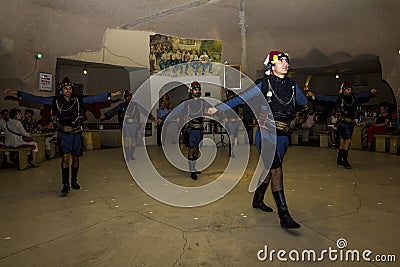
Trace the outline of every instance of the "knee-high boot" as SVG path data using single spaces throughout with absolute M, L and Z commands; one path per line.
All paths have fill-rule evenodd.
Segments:
M 231 144 L 230 142 L 229 151 L 229 156 L 233 158 L 235 157 L 234 150 L 234 142 L 232 142 Z
M 125 160 L 128 161 L 130 160 L 131 151 L 130 146 L 125 146 L 124 149 L 125 156 Z
M 79 190 L 80 189 L 80 185 L 77 182 L 77 175 L 79 167 L 76 167 L 72 166 L 71 169 L 71 187 L 76 190 Z
M 293 220 L 289 213 L 285 198 L 284 191 L 282 190 L 278 190 L 280 191 L 273 192 L 273 194 L 278 210 L 278 214 L 280 219 L 280 223 L 281 227 L 288 228 L 299 228 L 300 226 L 298 223 Z
M 343 150 L 343 166 L 348 169 L 351 169 L 351 165 L 348 161 L 348 155 L 349 151 L 347 150 Z
M 253 208 L 257 208 L 263 210 L 261 211 L 269 212 L 273 212 L 273 209 L 265 204 L 263 201 L 264 200 L 264 196 L 268 186 L 268 183 L 262 183 L 255 191 L 254 193 L 253 200 L 252 204 Z
M 339 149 L 337 157 L 337 165 L 343 165 L 343 151 L 344 151 L 343 149 Z
M 193 158 L 188 158 L 189 169 L 190 175 L 191 173 L 191 177 L 193 180 L 197 180 L 197 175 L 195 169 L 195 162 Z
M 135 155 L 134 157 L 136 146 L 132 146 L 131 149 L 131 153 L 130 158 L 131 160 L 135 160 Z
M 198 158 L 198 156 L 193 156 L 192 160 L 194 161 L 193 166 L 193 171 L 197 174 L 201 174 L 201 171 L 198 171 L 195 166 L 196 164 L 196 162 Z
M 62 194 L 66 194 L 70 191 L 69 178 L 69 167 L 65 167 L 67 168 L 62 168 L 62 181 L 63 187 L 61 191 Z

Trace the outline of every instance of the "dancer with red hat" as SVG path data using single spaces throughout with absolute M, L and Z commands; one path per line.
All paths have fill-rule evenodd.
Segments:
M 253 87 L 221 104 L 209 109 L 209 113 L 213 114 L 218 111 L 225 111 L 248 101 L 252 101 L 256 105 L 258 110 L 253 110 L 254 114 L 258 113 L 258 128 L 256 132 L 256 145 L 264 164 L 264 170 L 260 178 L 258 186 L 254 194 L 252 206 L 266 212 L 273 212 L 272 208 L 268 206 L 263 202 L 265 193 L 270 181 L 273 195 L 278 209 L 278 213 L 280 220 L 280 225 L 285 228 L 298 228 L 301 226 L 290 216 L 284 193 L 282 163 L 289 144 L 290 123 L 294 118 L 294 108 L 299 105 L 304 113 L 308 108 L 308 101 L 295 81 L 287 77 L 289 69 L 289 54 L 278 51 L 271 51 L 268 55 L 264 63 L 266 70 L 266 75 L 261 79 L 256 82 L 257 86 Z M 275 150 L 272 160 L 268 155 Z
M 117 91 L 110 93 L 104 93 L 94 96 L 88 96 L 84 97 L 73 94 L 73 84 L 69 78 L 65 77 L 60 85 L 59 95 L 50 97 L 42 97 L 11 89 L 7 89 L 3 92 L 17 95 L 19 100 L 27 102 L 48 105 L 52 105 L 53 113 L 57 117 L 58 137 L 59 146 L 62 157 L 61 167 L 62 173 L 62 184 L 63 186 L 61 192 L 63 196 L 67 195 L 70 190 L 70 182 L 69 180 L 71 168 L 71 187 L 76 190 L 80 190 L 80 186 L 77 181 L 77 177 L 79 166 L 79 158 L 82 154 L 83 148 L 82 144 L 83 140 L 82 133 L 82 116 L 85 111 L 85 104 L 91 103 L 102 102 L 109 100 L 113 97 L 123 94 L 121 91 Z M 70 167 L 70 158 L 72 158 L 72 164 Z
M 206 115 L 207 111 L 211 106 L 210 104 L 203 99 L 201 99 L 201 85 L 198 81 L 193 81 L 190 85 L 190 97 L 181 104 L 174 108 L 169 115 L 169 119 L 172 119 L 176 117 L 183 117 L 186 124 L 183 130 L 183 137 L 185 145 L 188 149 L 188 162 L 190 175 L 193 180 L 197 180 L 198 178 L 197 174 L 199 174 L 202 172 L 196 170 L 196 162 L 200 156 L 200 152 L 199 147 L 201 142 L 203 138 L 204 127 L 203 126 L 203 116 Z
M 356 109 L 359 104 L 364 102 L 368 102 L 370 98 L 374 97 L 377 92 L 377 89 L 372 89 L 368 92 L 362 92 L 357 94 L 353 94 L 352 91 L 353 85 L 348 81 L 344 81 L 341 85 L 339 89 L 339 95 L 334 96 L 330 96 L 318 94 L 314 94 L 313 92 L 308 92 L 307 95 L 312 97 L 316 100 L 320 101 L 335 102 L 337 107 L 336 107 L 340 114 L 339 121 L 337 128 L 339 133 L 340 139 L 340 145 L 338 154 L 337 159 L 337 164 L 343 166 L 348 169 L 352 167 L 348 160 L 348 155 L 350 147 L 352 134 L 353 134 L 354 127 L 356 114 Z

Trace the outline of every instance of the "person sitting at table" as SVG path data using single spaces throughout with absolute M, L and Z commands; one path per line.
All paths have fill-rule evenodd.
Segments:
M 390 116 L 385 106 L 381 105 L 379 108 L 379 114 L 376 115 L 371 126 L 369 126 L 367 130 L 365 135 L 367 136 L 368 144 L 367 150 L 369 151 L 371 149 L 371 145 L 373 141 L 374 135 L 374 134 L 378 133 L 382 134 L 386 133 L 387 128 L 389 125 L 390 120 Z
M 304 123 L 302 123 L 302 129 L 311 129 L 315 123 L 317 119 L 316 114 L 314 110 L 310 110 Z
M 32 161 L 28 163 L 30 167 L 38 167 L 37 159 L 38 145 L 37 143 L 33 141 L 30 135 L 24 128 L 21 122 L 22 118 L 22 113 L 20 109 L 13 108 L 10 112 L 10 120 L 6 123 L 5 136 L 5 145 L 11 147 L 19 147 L 25 145 L 35 146 L 32 152 Z
M 37 123 L 36 119 L 34 119 L 34 113 L 32 109 L 25 109 L 24 116 L 23 121 L 22 119 L 22 124 L 25 130 L 29 133 L 33 133 L 36 131 Z
M 5 132 L 6 126 L 6 124 L 9 120 L 9 111 L 8 109 L 4 109 L 2 110 L 1 111 L 0 126 L 0 130 L 3 132 Z M 7 164 L 13 164 L 10 159 L 10 153 L 8 152 L 4 152 L 6 158 L 6 162 L 3 166 Z M 0 146 L 5 146 L 4 141 L 4 139 L 1 141 L 0 142 Z M 2 137 L 4 138 L 4 136 Z

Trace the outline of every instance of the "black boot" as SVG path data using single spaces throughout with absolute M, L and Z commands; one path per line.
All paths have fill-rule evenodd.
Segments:
M 61 191 L 62 194 L 65 195 L 70 191 L 69 180 L 69 167 L 65 168 L 62 168 L 62 181 L 63 187 Z
M 196 180 L 197 180 L 198 177 L 196 173 L 195 172 L 191 172 L 191 179 Z
M 343 150 L 343 164 L 342 164 L 345 168 L 349 169 L 353 168 L 352 167 L 348 161 L 348 153 L 349 151 L 347 150 Z
M 342 165 L 343 167 L 343 151 L 344 151 L 343 149 L 339 149 L 337 159 L 337 165 Z
M 71 170 L 71 187 L 76 190 L 79 190 L 80 189 L 80 185 L 77 182 L 77 175 L 79 167 L 73 167 L 72 165 Z
M 253 200 L 252 204 L 253 208 L 257 208 L 263 210 L 261 211 L 269 212 L 273 212 L 273 209 L 265 204 L 263 201 L 264 200 L 264 196 L 268 186 L 268 183 L 262 183 L 256 190 L 254 193 Z
M 278 210 L 278 214 L 280 219 L 280 223 L 281 227 L 288 228 L 300 228 L 299 224 L 293 220 L 289 213 L 285 198 L 284 191 L 282 190 L 278 190 L 280 191 L 273 192 L 273 194 Z

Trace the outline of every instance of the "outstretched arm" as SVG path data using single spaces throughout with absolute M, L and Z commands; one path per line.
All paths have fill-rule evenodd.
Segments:
M 371 89 L 370 92 L 363 92 L 356 94 L 355 93 L 355 98 L 360 102 L 367 102 L 372 98 L 376 96 L 377 90 L 375 89 Z
M 222 112 L 229 110 L 229 108 L 232 108 L 242 104 L 247 101 L 257 96 L 263 95 L 259 87 L 257 86 L 253 86 L 253 87 L 247 90 L 241 94 L 234 97 L 224 102 L 219 104 L 214 107 L 210 107 L 208 110 L 208 114 L 214 114 L 218 111 L 224 111 Z
M 326 95 L 316 94 L 312 92 L 309 92 L 305 95 L 308 97 L 313 97 L 314 100 L 329 102 L 337 102 L 338 98 L 338 96 L 336 95 Z
M 90 103 L 103 102 L 110 100 L 111 100 L 112 97 L 118 96 L 122 94 L 122 91 L 117 91 L 113 92 L 108 92 L 97 95 L 91 96 L 87 96 L 82 98 L 83 102 L 86 104 Z
M 107 120 L 111 118 L 121 110 L 121 104 L 118 105 L 110 110 L 104 113 L 104 117 L 100 119 L 102 120 L 101 121 Z
M 5 89 L 4 92 L 6 94 L 12 94 L 17 95 L 18 91 L 11 89 Z
M 48 105 L 52 105 L 52 103 L 53 97 L 44 97 L 38 96 L 31 94 L 25 93 L 21 91 L 17 91 L 12 89 L 6 89 L 5 88 L 4 93 L 9 94 L 13 94 L 17 96 L 19 101 L 20 100 L 32 103 Z

